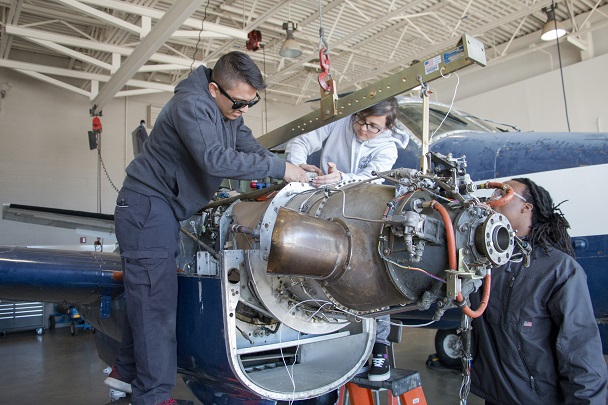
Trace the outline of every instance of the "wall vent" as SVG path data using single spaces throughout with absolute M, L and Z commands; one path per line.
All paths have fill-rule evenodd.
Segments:
M 158 116 L 163 106 L 151 104 L 147 106 L 147 120 L 146 124 L 147 128 L 151 128 L 153 127 Z

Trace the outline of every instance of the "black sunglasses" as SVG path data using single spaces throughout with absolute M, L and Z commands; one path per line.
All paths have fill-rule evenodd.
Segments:
M 233 103 L 232 108 L 233 109 L 237 110 L 242 108 L 246 106 L 250 108 L 257 104 L 260 100 L 261 98 L 257 92 L 256 91 L 256 96 L 253 100 L 247 101 L 235 101 L 217 82 L 213 81 L 210 82 L 213 83 L 218 87 L 219 91 Z

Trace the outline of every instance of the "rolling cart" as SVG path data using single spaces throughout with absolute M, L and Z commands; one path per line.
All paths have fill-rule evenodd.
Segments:
M 2 300 L 0 303 L 0 334 L 5 335 L 7 332 L 29 330 L 27 329 L 35 330 L 38 335 L 42 335 L 44 330 L 44 304 L 40 302 L 15 302 Z

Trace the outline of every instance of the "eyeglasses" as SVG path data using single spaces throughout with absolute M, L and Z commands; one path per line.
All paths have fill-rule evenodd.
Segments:
M 492 200 L 496 200 L 500 198 L 505 196 L 505 191 L 501 189 L 495 189 L 491 197 Z M 528 200 L 521 195 L 515 192 L 513 192 L 513 194 L 525 202 L 528 202 Z
M 250 108 L 257 104 L 260 100 L 261 99 L 260 95 L 256 92 L 256 97 L 253 99 L 249 101 L 237 101 L 232 98 L 217 82 L 213 81 L 210 83 L 214 83 L 217 87 L 221 93 L 233 103 L 232 108 L 233 109 L 237 110 L 245 107 L 246 106 Z
M 380 128 L 372 124 L 366 122 L 365 117 L 362 116 L 358 114 L 355 114 L 355 123 L 363 127 L 364 126 L 366 127 L 365 131 L 372 133 L 372 134 L 376 134 L 382 131 L 385 127 Z

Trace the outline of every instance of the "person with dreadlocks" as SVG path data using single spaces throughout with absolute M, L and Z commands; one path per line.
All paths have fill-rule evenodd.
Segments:
M 594 315 L 584 271 L 575 260 L 568 232 L 569 224 L 546 190 L 527 178 L 516 178 L 506 182 L 515 192 L 511 201 L 495 210 L 507 217 L 518 237 L 512 260 L 492 273 L 491 296 L 484 314 L 472 322 L 472 355 L 471 392 L 486 400 L 486 405 L 545 404 L 587 404 L 606 405 L 607 372 L 598 329 Z M 482 292 L 470 296 L 472 307 L 478 306 Z M 499 198 L 503 190 L 497 190 Z

